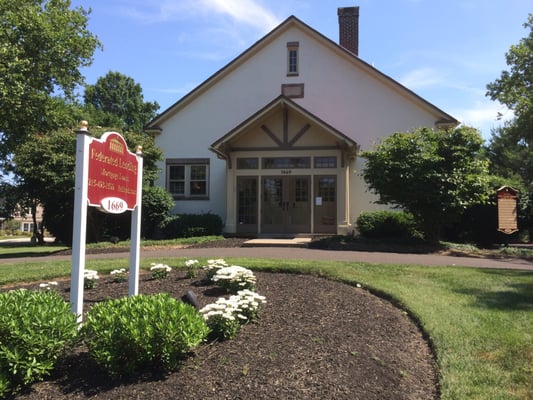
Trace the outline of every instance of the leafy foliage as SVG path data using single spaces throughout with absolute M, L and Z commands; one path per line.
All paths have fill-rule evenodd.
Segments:
M 43 225 L 47 227 L 49 231 L 57 233 L 60 240 L 62 231 L 68 232 L 65 224 L 72 220 L 73 197 L 74 193 L 75 137 L 75 133 L 64 131 L 59 131 L 49 135 L 34 134 L 32 139 L 19 146 L 15 157 L 12 171 L 15 175 L 15 187 L 18 194 L 18 203 L 27 204 L 34 204 L 39 203 L 45 206 Z
M 121 130 L 141 132 L 145 124 L 149 122 L 155 116 L 159 106 L 157 102 L 144 102 L 141 86 L 132 79 L 118 72 L 108 72 L 107 75 L 98 79 L 95 85 L 87 85 L 85 88 L 84 98 L 85 104 L 93 107 L 95 111 L 100 112 L 100 120 L 97 124 L 108 126 L 112 126 L 118 123 L 118 128 Z
M 77 336 L 77 324 L 75 315 L 70 311 L 70 306 L 56 293 L 52 291 L 30 291 L 21 289 L 0 294 L 0 393 L 8 380 L 11 391 L 43 379 L 52 371 L 57 361 L 67 346 L 72 344 Z
M 404 212 L 384 211 L 376 211 L 374 212 L 365 212 L 361 213 L 356 222 L 357 228 L 361 236 L 369 238 L 410 238 L 416 236 L 416 223 L 412 215 Z
M 174 205 L 174 201 L 171 195 L 163 188 L 155 186 L 147 186 L 143 188 L 143 196 L 142 200 L 143 204 L 143 212 L 141 213 L 142 223 L 142 235 L 146 238 L 153 238 L 158 230 L 166 223 L 169 218 L 169 214 Z
M 92 55 L 100 45 L 99 41 L 87 28 L 89 12 L 80 7 L 72 8 L 70 0 L 0 0 L 0 14 L 2 18 L 2 28 L 0 32 L 0 131 L 2 135 L 0 139 L 0 158 L 3 162 L 15 150 L 18 145 L 26 141 L 28 137 L 36 132 L 47 132 L 62 126 L 62 101 L 53 95 L 60 93 L 67 98 L 74 94 L 75 88 L 84 81 L 79 68 L 89 66 L 92 62 Z
M 163 371 L 169 371 L 178 367 L 181 360 L 187 352 L 196 347 L 207 337 L 209 330 L 203 318 L 195 308 L 172 298 L 167 294 L 141 295 L 111 300 L 96 304 L 88 313 L 82 329 L 82 336 L 89 349 L 90 356 L 112 377 L 130 376 L 151 368 Z
M 483 141 L 478 131 L 468 127 L 461 127 L 450 131 L 434 130 L 422 128 L 410 133 L 398 132 L 384 139 L 377 147 L 375 151 L 364 152 L 362 156 L 368 159 L 363 171 L 364 178 L 371 190 L 380 195 L 379 203 L 395 205 L 412 214 L 420 225 L 426 239 L 430 241 L 438 240 L 442 227 L 457 221 L 466 208 L 474 204 L 482 204 L 487 202 L 489 193 L 487 181 L 488 163 L 482 156 L 482 147 Z
M 500 78 L 487 85 L 487 94 L 493 100 L 499 101 L 513 111 L 515 118 L 500 128 L 494 130 L 488 147 L 488 154 L 491 161 L 492 172 L 509 179 L 520 178 L 526 191 L 529 207 L 523 209 L 520 215 L 522 226 L 529 231 L 529 237 L 533 236 L 533 188 L 533 68 L 533 14 L 530 14 L 524 27 L 529 29 L 529 35 L 521 40 L 517 45 L 513 45 L 506 54 L 506 62 L 510 69 L 502 72 Z
M 223 228 L 223 223 L 222 218 L 218 215 L 210 213 L 206 213 L 204 214 L 181 214 L 172 216 L 167 222 L 164 227 L 164 232 L 165 238 L 174 238 L 199 236 L 220 235 Z

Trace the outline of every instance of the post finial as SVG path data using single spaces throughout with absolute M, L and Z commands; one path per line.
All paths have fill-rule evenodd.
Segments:
M 78 130 L 77 129 L 77 133 L 82 134 L 89 134 L 89 128 L 88 130 L 89 125 L 88 121 L 84 120 L 83 120 L 81 121 L 80 122 L 80 126 Z

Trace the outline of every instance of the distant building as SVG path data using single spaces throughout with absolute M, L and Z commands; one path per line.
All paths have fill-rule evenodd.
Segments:
M 378 208 L 360 173 L 364 162 L 358 155 L 361 150 L 367 150 L 380 139 L 398 131 L 408 131 L 421 127 L 452 127 L 458 124 L 457 120 L 361 59 L 358 54 L 359 7 L 338 8 L 340 42 L 335 43 L 294 16 L 290 17 L 231 62 L 151 121 L 145 130 L 154 135 L 156 144 L 164 151 L 163 172 L 158 183 L 174 196 L 176 213 L 215 213 L 223 217 L 226 233 L 245 234 L 346 233 L 353 230 L 353 223 L 361 212 Z
M 33 231 L 33 216 L 30 209 L 21 209 L 16 212 L 9 218 L 0 218 L 0 231 L 11 234 L 15 234 L 24 233 L 31 234 Z M 38 224 L 41 224 L 43 219 L 43 206 L 38 206 L 36 212 L 36 220 Z

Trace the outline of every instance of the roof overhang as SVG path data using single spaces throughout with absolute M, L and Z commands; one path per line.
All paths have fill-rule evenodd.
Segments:
M 212 75 L 208 79 L 157 116 L 145 126 L 145 130 L 156 134 L 160 132 L 163 123 L 219 82 L 252 57 L 263 48 L 267 46 L 283 33 L 292 27 L 297 27 L 337 54 L 353 63 L 355 67 L 362 69 L 369 75 L 397 91 L 405 97 L 436 116 L 436 126 L 445 121 L 446 128 L 458 126 L 460 122 L 448 114 L 376 68 L 359 57 L 336 43 L 300 20 L 294 16 L 290 16 L 286 20 L 228 64 Z
M 227 133 L 211 144 L 210 150 L 216 153 L 221 158 L 227 159 L 231 151 L 233 150 L 231 142 L 236 140 L 242 135 L 246 134 L 251 128 L 272 115 L 281 111 L 288 110 L 296 113 L 303 117 L 311 124 L 320 128 L 336 139 L 337 147 L 347 152 L 355 154 L 360 146 L 352 139 L 287 97 L 280 95 Z

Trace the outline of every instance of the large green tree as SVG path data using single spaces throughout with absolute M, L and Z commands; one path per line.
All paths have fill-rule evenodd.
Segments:
M 71 0 L 0 0 L 0 160 L 4 161 L 16 151 L 16 147 L 37 132 L 48 132 L 60 126 L 63 114 L 59 111 L 57 97 L 67 98 L 73 96 L 77 86 L 83 83 L 83 78 L 79 68 L 91 65 L 93 52 L 101 45 L 98 40 L 87 28 L 89 11 L 81 7 L 71 8 Z
M 533 234 L 533 210 L 531 206 L 533 202 L 533 67 L 533 14 L 530 14 L 524 27 L 529 29 L 529 34 L 516 45 L 512 46 L 505 56 L 509 70 L 502 72 L 500 78 L 487 85 L 487 95 L 492 99 L 505 105 L 514 112 L 514 118 L 503 126 L 493 131 L 488 148 L 489 155 L 493 172 L 510 179 L 520 178 L 527 193 L 528 203 L 527 207 L 522 207 L 523 211 L 519 216 L 524 229 L 530 230 L 530 238 Z
M 372 191 L 379 195 L 379 203 L 396 206 L 414 215 L 428 241 L 438 241 L 443 228 L 457 221 L 465 210 L 472 205 L 485 203 L 489 199 L 488 176 L 488 162 L 481 157 L 483 140 L 479 132 L 471 127 L 461 127 L 448 131 L 422 128 L 412 132 L 398 132 L 382 140 L 374 151 L 366 151 L 361 155 L 367 160 L 362 175 Z
M 86 105 L 93 108 L 96 112 L 94 115 L 100 120 L 92 122 L 105 126 L 116 126 L 121 130 L 142 132 L 144 125 L 150 121 L 155 116 L 160 104 L 156 102 L 145 102 L 143 96 L 140 84 L 136 83 L 133 78 L 124 75 L 118 72 L 109 72 L 105 76 L 98 79 L 95 85 L 87 85 L 85 88 L 84 100 Z

